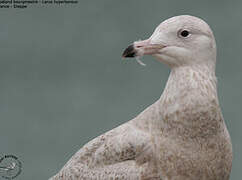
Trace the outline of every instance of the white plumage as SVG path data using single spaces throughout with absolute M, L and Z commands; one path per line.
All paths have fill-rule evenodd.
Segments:
M 192 16 L 184 15 L 171 18 L 161 23 L 156 29 L 149 39 L 135 42 L 125 50 L 123 57 L 132 57 L 149 54 L 155 57 L 160 61 L 166 64 L 172 69 L 166 86 L 160 99 L 146 109 L 135 118 L 120 126 L 92 140 L 79 150 L 67 163 L 58 174 L 50 179 L 54 180 L 58 179 L 71 180 L 79 179 L 122 180 L 206 180 L 228 180 L 230 174 L 232 162 L 232 148 L 230 139 L 218 102 L 215 72 L 216 56 L 216 43 L 212 32 L 208 25 L 202 20 Z

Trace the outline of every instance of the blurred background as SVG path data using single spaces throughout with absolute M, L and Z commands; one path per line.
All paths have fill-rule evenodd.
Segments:
M 146 67 L 141 66 L 134 60 L 124 60 L 120 57 L 124 49 L 133 41 L 149 37 L 157 25 L 164 20 L 175 15 L 188 14 L 203 18 L 213 29 L 217 42 L 218 52 L 217 69 L 219 96 L 225 120 L 232 138 L 234 156 L 231 180 L 241 179 L 242 163 L 242 130 L 242 67 L 241 50 L 242 15 L 241 11 L 242 1 L 236 0 L 232 1 L 218 0 L 188 1 L 160 0 L 149 1 L 145 0 L 120 1 L 102 0 L 80 0 L 77 5 L 47 6 L 30 6 L 26 9 L 0 9 L 0 149 L 0 157 L 6 154 L 12 154 L 17 156 L 23 164 L 22 173 L 15 179 L 30 180 L 42 180 L 52 176 L 68 161 L 71 156 L 87 142 L 99 135 L 131 119 L 160 97 L 168 77 L 169 71 L 168 67 L 147 56 L 142 59 L 147 65 Z

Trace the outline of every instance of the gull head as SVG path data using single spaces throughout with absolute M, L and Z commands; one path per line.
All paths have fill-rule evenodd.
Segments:
M 155 30 L 152 35 L 148 39 L 140 41 L 136 41 L 126 48 L 122 55 L 124 58 L 133 57 L 140 57 L 144 55 L 152 55 L 158 60 L 172 67 L 183 66 L 198 64 L 207 64 L 215 67 L 216 57 L 216 43 L 212 31 L 207 23 L 201 19 L 193 16 L 185 15 L 181 15 L 170 18 L 162 22 Z

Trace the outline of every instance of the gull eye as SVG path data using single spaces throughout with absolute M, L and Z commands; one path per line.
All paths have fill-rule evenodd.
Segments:
M 188 37 L 190 34 L 191 33 L 187 30 L 180 30 L 178 33 L 179 36 L 182 37 Z

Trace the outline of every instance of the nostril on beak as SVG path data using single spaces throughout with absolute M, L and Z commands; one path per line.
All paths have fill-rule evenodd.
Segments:
M 135 57 L 137 52 L 136 51 L 134 48 L 134 45 L 132 44 L 128 46 L 124 51 L 122 55 L 123 58 L 128 58 L 131 57 L 129 58 Z

